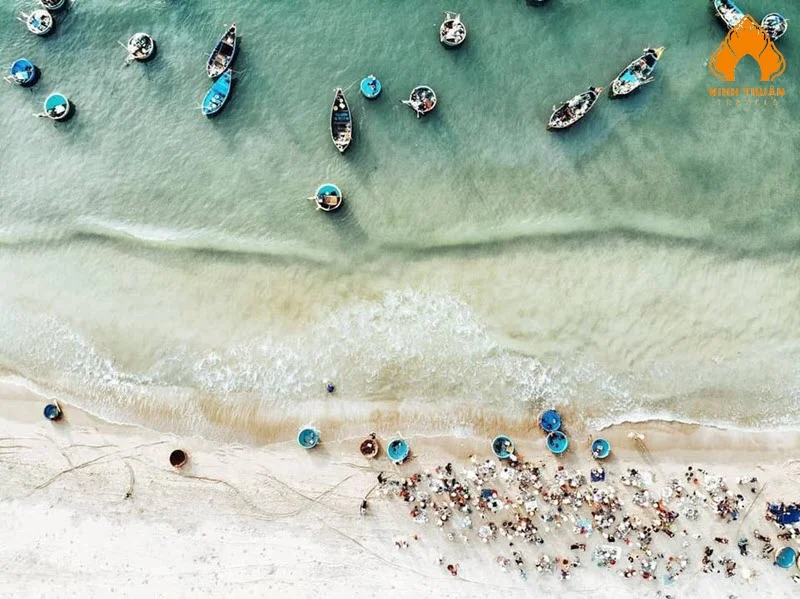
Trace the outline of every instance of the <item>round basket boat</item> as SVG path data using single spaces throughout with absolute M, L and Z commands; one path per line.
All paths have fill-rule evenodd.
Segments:
M 21 58 L 14 61 L 10 68 L 7 80 L 23 87 L 28 87 L 33 85 L 38 81 L 39 75 L 39 70 L 32 62 L 25 58 Z
M 29 14 L 22 13 L 27 27 L 30 32 L 39 36 L 47 36 L 52 32 L 55 26 L 55 21 L 51 13 L 45 9 L 38 9 Z
M 761 26 L 764 31 L 768 34 L 772 41 L 776 41 L 785 34 L 788 28 L 788 21 L 781 13 L 769 13 L 762 19 Z
M 57 12 L 65 8 L 67 4 L 67 0 L 40 0 L 40 4 L 43 8 L 53 12 Z
M 320 436 L 319 431 L 310 427 L 308 427 L 301 430 L 298 435 L 298 442 L 300 446 L 306 449 L 314 448 L 319 442 Z
M 53 93 L 47 97 L 44 103 L 44 110 L 47 117 L 56 121 L 61 121 L 67 119 L 71 114 L 72 106 L 65 95 L 58 93 Z
M 501 459 L 507 459 L 514 453 L 514 443 L 510 438 L 504 435 L 500 435 L 495 438 L 492 443 L 492 450 L 495 456 Z
M 775 561 L 775 565 L 787 569 L 793 566 L 798 559 L 797 551 L 791 547 L 785 546 L 776 553 Z
M 184 450 L 180 449 L 176 449 L 171 452 L 169 457 L 169 461 L 172 466 L 176 468 L 180 468 L 184 466 L 188 460 L 188 454 Z
M 593 440 L 591 447 L 591 451 L 592 455 L 595 459 L 604 459 L 608 457 L 610 453 L 611 449 L 611 445 L 607 440 L 600 438 Z
M 327 212 L 332 212 L 340 208 L 343 202 L 343 196 L 342 192 L 338 186 L 328 183 L 319 186 L 313 199 L 314 199 L 317 205 L 317 209 Z
M 369 459 L 375 458 L 378 454 L 380 450 L 380 445 L 379 441 L 375 437 L 375 435 L 371 435 L 371 436 L 363 440 L 360 445 L 360 451 L 363 456 Z
M 456 13 L 446 12 L 445 17 L 440 27 L 440 42 L 447 47 L 452 48 L 459 46 L 466 40 L 467 32 L 465 24 L 461 20 L 461 15 Z
M 437 98 L 436 94 L 432 88 L 426 85 L 422 85 L 414 88 L 411 92 L 408 100 L 404 100 L 403 103 L 410 107 L 416 112 L 417 119 L 431 112 L 435 107 L 437 103 Z
M 561 418 L 557 410 L 545 410 L 540 416 L 539 423 L 541 428 L 548 433 L 559 430 L 561 426 Z
M 59 420 L 62 416 L 62 412 L 58 405 L 53 403 L 47 404 L 44 408 L 43 413 L 46 418 L 51 421 L 55 421 Z
M 137 32 L 128 41 L 126 47 L 128 54 L 125 60 L 127 65 L 134 61 L 142 62 L 146 62 L 154 58 L 156 51 L 156 44 L 154 39 L 146 33 L 142 32 Z
M 368 99 L 375 99 L 380 95 L 382 88 L 380 81 L 372 74 L 362 79 L 360 85 L 361 93 Z
M 392 461 L 396 463 L 401 463 L 407 459 L 410 450 L 407 443 L 404 439 L 398 438 L 390 442 L 387 447 L 387 454 Z
M 553 453 L 557 455 L 563 454 L 567 450 L 569 443 L 565 434 L 560 431 L 556 431 L 549 433 L 546 439 L 546 443 L 549 450 Z

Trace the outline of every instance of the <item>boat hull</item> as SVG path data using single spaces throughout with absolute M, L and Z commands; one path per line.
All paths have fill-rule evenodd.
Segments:
M 203 100 L 202 109 L 203 115 L 210 118 L 217 116 L 226 106 L 233 87 L 232 73 L 229 69 L 218 78 L 210 88 Z
M 226 71 L 231 68 L 236 58 L 239 43 L 236 23 L 234 23 L 219 40 L 211 54 L 207 63 L 207 73 L 209 77 L 216 78 L 220 76 Z
M 576 123 L 583 119 L 594 107 L 601 94 L 604 89 L 603 87 L 593 87 L 584 92 L 574 97 L 559 106 L 555 107 L 547 126 L 547 130 L 563 130 L 571 127 Z
M 448 48 L 455 48 L 461 45 L 466 41 L 467 31 L 465 24 L 460 20 L 460 14 L 449 13 L 445 13 L 445 18 L 440 27 L 439 37 L 442 44 Z
M 330 130 L 331 138 L 336 148 L 340 153 L 344 153 L 349 147 L 352 141 L 354 130 L 354 125 L 351 111 L 341 88 L 337 88 L 334 93 L 334 97 L 330 117 Z
M 653 81 L 652 75 L 665 48 L 661 47 L 659 48 L 647 48 L 642 55 L 628 65 L 610 85 L 609 94 L 610 98 L 617 98 L 629 95 L 643 86 Z

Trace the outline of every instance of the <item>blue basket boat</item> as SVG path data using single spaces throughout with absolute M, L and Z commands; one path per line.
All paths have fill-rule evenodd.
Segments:
M 557 455 L 563 454 L 567 450 L 569 443 L 565 434 L 560 431 L 556 431 L 549 433 L 546 439 L 546 443 L 549 450 L 553 453 Z
M 543 430 L 548 433 L 559 430 L 561 426 L 561 418 L 559 414 L 556 410 L 547 410 L 540 415 L 539 422 L 540 425 Z
M 72 106 L 67 97 L 59 93 L 53 93 L 48 96 L 44 103 L 44 113 L 40 116 L 45 116 L 56 121 L 60 121 L 68 119 L 72 113 Z
M 319 431 L 310 427 L 302 429 L 298 435 L 298 442 L 300 446 L 306 449 L 310 449 L 314 447 L 319 443 L 320 435 Z
M 507 459 L 514 453 L 514 444 L 512 440 L 506 436 L 500 435 L 495 438 L 492 443 L 492 450 L 495 456 L 501 459 Z
M 611 445 L 607 440 L 600 438 L 593 440 L 591 447 L 592 456 L 596 459 L 604 459 L 608 457 L 610 453 L 611 449 Z
M 382 88 L 380 81 L 372 74 L 362 79 L 360 86 L 361 92 L 367 99 L 375 99 L 380 95 Z
M 403 439 L 398 438 L 391 441 L 387 447 L 387 453 L 391 460 L 396 463 L 400 463 L 407 459 L 410 450 L 407 442 Z
M 62 415 L 61 409 L 55 404 L 47 404 L 43 411 L 45 418 L 51 421 L 55 421 L 60 419 Z
M 202 107 L 202 111 L 205 116 L 210 117 L 217 115 L 222 110 L 230 95 L 232 87 L 232 70 L 227 70 L 217 79 L 206 94 L 203 101 Z
M 38 80 L 39 76 L 39 70 L 29 59 L 21 58 L 14 61 L 9 70 L 9 75 L 5 78 L 9 83 L 13 83 L 25 87 L 33 86 Z
M 787 546 L 779 550 L 776 555 L 775 561 L 775 565 L 787 569 L 795 565 L 798 558 L 797 550 Z
M 339 187 L 330 183 L 325 183 L 318 188 L 315 194 L 312 198 L 316 203 L 317 209 L 326 212 L 333 212 L 342 206 L 343 200 L 343 193 Z

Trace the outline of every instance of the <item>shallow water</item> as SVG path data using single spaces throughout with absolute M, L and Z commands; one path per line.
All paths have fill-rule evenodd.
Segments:
M 0 8 L 0 64 L 24 55 L 42 68 L 42 81 L 31 91 L 7 88 L 0 114 L 0 281 L 0 366 L 108 418 L 175 430 L 234 436 L 241 421 L 332 418 L 355 421 L 373 409 L 420 415 L 420 428 L 450 429 L 474 418 L 535 413 L 543 404 L 566 403 L 592 425 L 653 416 L 746 427 L 794 427 L 800 383 L 797 361 L 800 314 L 797 95 L 795 30 L 778 42 L 789 66 L 778 82 L 788 91 L 777 107 L 724 106 L 707 96 L 717 83 L 706 62 L 725 34 L 706 3 L 599 2 L 556 0 L 539 9 L 518 1 L 465 0 L 458 6 L 352 0 L 335 3 L 194 2 L 81 0 L 60 21 L 53 37 L 36 40 L 12 17 L 23 5 L 15 1 Z M 667 45 L 654 82 L 629 99 L 602 99 L 585 120 L 563 135 L 544 131 L 551 106 L 591 85 L 605 85 L 647 45 Z M 234 96 L 220 117 L 207 121 L 196 109 L 211 82 L 204 73 L 204 54 L 234 18 L 243 36 Z M 334 86 L 345 86 L 356 119 L 356 140 L 340 157 L 329 139 L 327 119 Z M 464 48 L 447 52 L 437 41 L 440 8 L 461 10 L 470 33 Z M 116 44 L 138 30 L 153 34 L 160 50 L 153 63 L 123 67 L 124 50 Z M 54 89 L 68 95 L 78 107 L 74 120 L 56 125 L 30 117 Z M 346 193 L 346 207 L 336 215 L 319 214 L 304 200 L 322 181 L 335 181 Z M 399 102 L 419 83 L 428 83 L 440 94 L 436 112 L 421 121 Z M 371 72 L 381 78 L 385 90 L 377 102 L 363 100 L 354 84 Z M 792 17 L 788 0 L 752 1 L 746 6 L 757 19 L 775 9 Z M 759 85 L 755 63 L 744 61 L 736 71 L 743 85 Z M 323 379 L 337 382 L 337 396 L 325 398 Z

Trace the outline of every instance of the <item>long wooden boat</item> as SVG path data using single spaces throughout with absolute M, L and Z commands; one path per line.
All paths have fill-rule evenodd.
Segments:
M 428 86 L 422 85 L 414 88 L 411 92 L 408 100 L 401 101 L 414 110 L 418 119 L 433 110 L 437 103 L 437 97 L 433 89 Z
M 202 111 L 205 116 L 210 117 L 214 116 L 220 112 L 227 101 L 230 95 L 232 87 L 232 70 L 227 70 L 215 81 L 205 96 L 202 105 Z
M 345 97 L 342 88 L 337 88 L 334 93 L 334 97 L 330 117 L 330 132 L 332 140 L 335 146 L 340 153 L 345 152 L 351 143 L 353 135 L 353 118 Z
M 717 16 L 721 19 L 728 29 L 732 29 L 734 27 L 744 18 L 745 14 L 732 0 L 711 0 Z
M 652 75 L 659 59 L 665 50 L 665 47 L 649 48 L 644 49 L 644 54 L 629 64 L 618 76 L 611 84 L 610 97 L 617 97 L 627 95 L 642 86 L 653 81 L 654 77 Z
M 593 108 L 605 87 L 589 87 L 586 92 L 577 95 L 558 106 L 553 106 L 553 112 L 547 126 L 548 129 L 564 129 L 570 127 L 586 115 Z
M 231 67 L 236 55 L 238 47 L 237 28 L 236 22 L 232 24 L 216 45 L 209 58 L 207 65 L 207 70 L 209 77 L 215 78 L 221 75 Z
M 467 33 L 466 26 L 461 20 L 461 14 L 448 11 L 444 13 L 445 17 L 440 27 L 440 42 L 446 46 L 451 47 L 456 47 L 460 45 L 465 41 Z
M 55 24 L 55 20 L 49 11 L 45 9 L 38 9 L 29 14 L 21 12 L 17 18 L 21 21 L 25 23 L 28 30 L 35 35 L 40 36 L 47 36 L 54 30 Z
M 773 41 L 777 40 L 785 34 L 788 28 L 788 20 L 781 13 L 769 13 L 761 20 L 761 26 Z

